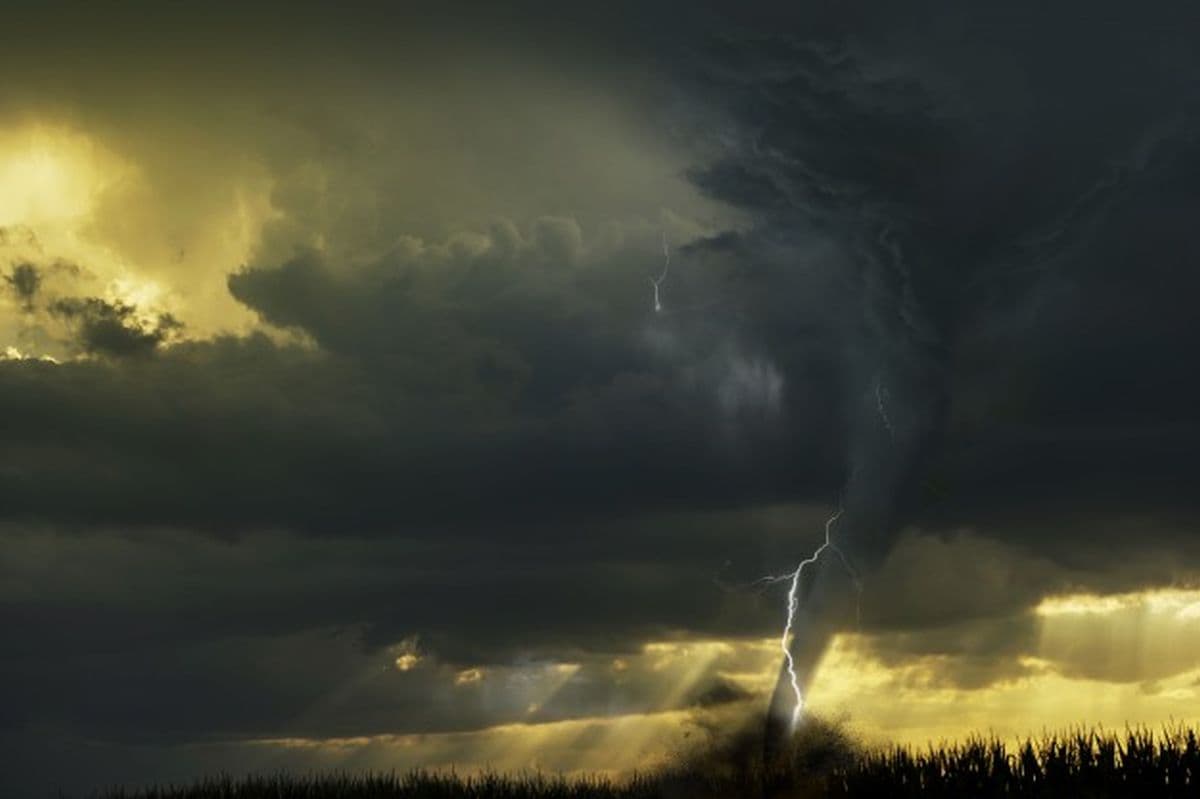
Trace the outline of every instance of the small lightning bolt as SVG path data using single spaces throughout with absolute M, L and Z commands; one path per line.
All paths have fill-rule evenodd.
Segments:
M 833 552 L 845 568 L 855 586 L 861 602 L 862 585 L 857 574 L 842 551 L 832 540 L 832 530 L 845 510 L 840 506 L 837 511 L 828 518 L 824 527 L 824 541 L 809 557 L 800 562 L 794 571 L 781 575 L 763 578 L 759 582 L 768 584 L 789 581 L 786 622 L 780 640 L 780 646 L 785 658 L 790 684 L 795 697 L 795 701 L 790 722 L 789 732 L 794 733 L 805 705 L 804 697 L 795 668 L 795 664 L 790 645 L 796 612 L 799 606 L 798 591 L 802 575 L 807 567 L 817 562 L 826 551 Z
M 664 282 L 668 275 L 670 263 L 670 252 L 666 233 L 664 232 L 662 238 L 662 247 L 664 258 L 664 262 L 663 271 L 657 279 L 651 277 L 649 279 L 653 287 L 654 312 L 661 313 L 663 308 L 660 298 L 660 286 Z
M 705 311 L 727 305 L 730 301 L 726 298 L 718 298 L 684 305 L 674 304 L 668 309 L 661 300 L 661 287 L 668 277 L 671 261 L 671 252 L 665 231 L 662 237 L 663 268 L 658 277 L 647 277 L 653 289 L 653 309 L 656 314 L 675 316 Z M 733 316 L 742 317 L 741 311 L 734 309 Z

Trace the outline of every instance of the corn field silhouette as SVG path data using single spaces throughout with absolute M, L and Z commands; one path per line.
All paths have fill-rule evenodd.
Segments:
M 1195 729 L 1179 726 L 1158 731 L 1138 727 L 1120 733 L 1091 730 L 1045 735 L 1012 747 L 997 739 L 981 737 L 941 746 L 870 749 L 858 745 L 840 726 L 813 721 L 800 730 L 792 747 L 770 762 L 763 762 L 761 744 L 752 734 L 738 733 L 653 773 L 640 773 L 620 782 L 601 777 L 564 777 L 530 773 L 511 775 L 493 773 L 465 776 L 441 772 L 298 777 L 285 775 L 208 779 L 189 785 L 106 791 L 95 795 L 104 799 L 552 799 L 684 799 L 688 797 L 756 797 L 760 799 L 826 797 L 1191 797 L 1200 796 L 1200 740 Z

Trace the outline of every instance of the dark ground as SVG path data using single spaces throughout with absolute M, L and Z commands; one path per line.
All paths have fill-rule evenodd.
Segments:
M 1031 740 L 1012 750 L 1000 741 L 979 738 L 965 743 L 924 749 L 867 750 L 853 742 L 839 726 L 814 722 L 798 734 L 793 748 L 772 763 L 763 763 L 761 738 L 749 733 L 722 740 L 664 770 L 619 783 L 597 778 L 564 778 L 534 774 L 469 776 L 417 772 L 401 775 L 296 777 L 284 775 L 236 780 L 218 777 L 186 786 L 97 793 L 104 799 L 511 799 L 633 799 L 703 797 L 1023 797 L 1200 797 L 1200 741 L 1195 730 L 1183 727 L 1155 731 L 1139 729 L 1116 733 L 1081 731 Z

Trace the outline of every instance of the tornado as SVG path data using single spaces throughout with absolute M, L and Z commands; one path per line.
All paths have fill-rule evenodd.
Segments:
M 879 410 L 875 391 L 856 413 L 854 442 L 848 455 L 849 473 L 838 510 L 827 521 L 825 543 L 795 571 L 786 607 L 787 628 L 781 642 L 784 654 L 768 706 L 764 738 L 766 756 L 772 759 L 804 720 L 804 703 L 816 669 L 833 636 L 854 617 L 851 609 L 891 549 L 914 496 L 916 477 L 924 471 L 923 463 L 942 426 L 946 403 L 941 367 L 931 354 L 906 361 L 907 374 L 895 373 L 887 391 L 890 397 L 903 399 L 884 416 Z
M 947 39 L 935 4 L 922 12 L 879 4 L 878 16 L 839 6 L 801 38 L 751 30 L 724 32 L 687 75 L 713 136 L 704 148 L 706 162 L 689 175 L 703 192 L 742 211 L 750 222 L 719 245 L 752 263 L 743 278 L 766 345 L 795 355 L 796 374 L 807 374 L 804 353 L 820 349 L 838 376 L 834 384 L 815 387 L 839 408 L 841 457 L 839 497 L 814 496 L 797 483 L 795 496 L 809 502 L 828 501 L 836 512 L 825 546 L 795 557 L 778 609 L 781 661 L 766 720 L 768 750 L 784 744 L 831 638 L 850 624 L 859 583 L 869 611 L 872 579 L 891 551 L 901 530 L 926 514 L 918 488 L 940 451 L 956 381 L 1009 356 L 1021 330 L 1042 312 L 1044 301 L 1082 280 L 1110 221 L 1139 218 L 1139 192 L 1170 184 L 1181 169 L 1193 169 L 1200 117 L 1193 74 L 1184 78 L 1170 59 L 1116 59 L 1141 34 L 1070 13 L 1049 23 L 1042 4 L 1019 2 L 1040 24 L 997 29 L 967 22 Z M 1014 56 L 1012 69 L 996 70 L 997 40 Z M 1057 43 L 1065 36 L 1081 45 L 1068 62 Z M 984 365 L 956 362 L 960 354 L 983 351 Z M 1102 87 L 1135 85 L 1139 92 L 1115 95 Z

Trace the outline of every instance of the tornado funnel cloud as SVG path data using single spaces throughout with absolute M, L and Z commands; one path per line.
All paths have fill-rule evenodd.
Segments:
M 768 711 L 766 747 L 769 755 L 796 733 L 810 704 L 809 688 L 821 659 L 834 635 L 848 627 L 854 601 L 860 607 L 864 591 L 869 591 L 870 574 L 879 568 L 892 546 L 912 480 L 920 471 L 919 457 L 940 420 L 941 392 L 936 371 L 918 361 L 910 363 L 911 372 L 898 381 L 899 390 L 882 390 L 882 376 L 863 380 L 871 389 L 858 393 L 863 399 L 855 418 L 856 434 L 847 457 L 852 464 L 838 508 L 825 522 L 823 542 L 790 573 L 763 579 L 772 583 L 786 583 L 785 619 L 779 642 L 783 657 Z M 892 399 L 898 396 L 902 402 L 889 404 L 886 418 L 880 411 L 880 398 Z

